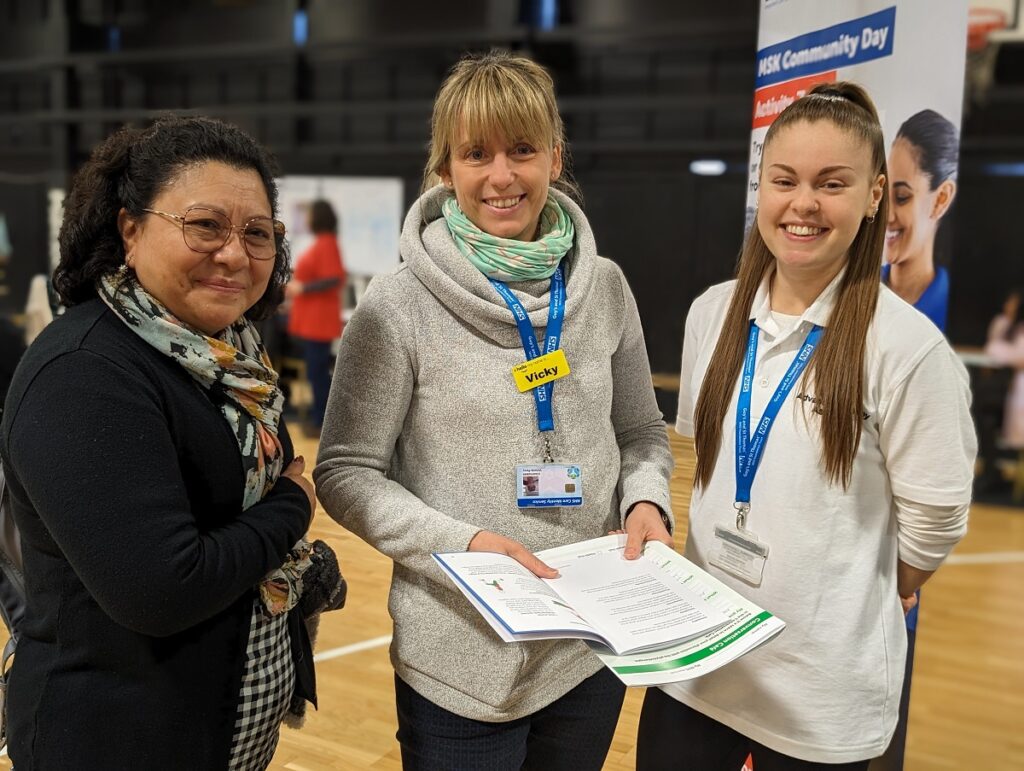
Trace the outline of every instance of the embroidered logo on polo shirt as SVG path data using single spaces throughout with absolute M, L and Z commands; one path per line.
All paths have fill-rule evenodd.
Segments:
M 809 402 L 812 404 L 812 412 L 817 415 L 823 415 L 823 410 L 820 404 L 820 400 L 815 396 L 803 393 L 798 393 L 796 399 L 806 404 Z M 868 412 L 864 411 L 862 414 L 864 420 L 868 420 L 871 416 Z

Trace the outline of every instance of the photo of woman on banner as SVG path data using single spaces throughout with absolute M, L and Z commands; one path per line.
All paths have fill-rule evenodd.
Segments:
M 925 109 L 913 115 L 901 125 L 893 142 L 888 158 L 890 207 L 885 240 L 883 280 L 898 295 L 930 318 L 940 329 L 945 332 L 949 291 L 949 280 L 946 268 L 935 264 L 936 236 L 942 219 L 948 212 L 956 196 L 959 136 L 954 124 L 933 109 Z

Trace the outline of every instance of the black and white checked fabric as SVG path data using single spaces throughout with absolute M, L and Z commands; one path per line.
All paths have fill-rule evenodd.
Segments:
M 287 613 L 268 618 L 261 612 L 258 596 L 254 604 L 246 653 L 246 664 L 242 679 L 239 701 L 228 767 L 229 771 L 265 771 L 271 761 L 278 742 L 280 725 L 287 711 L 294 688 L 295 675 L 289 639 Z

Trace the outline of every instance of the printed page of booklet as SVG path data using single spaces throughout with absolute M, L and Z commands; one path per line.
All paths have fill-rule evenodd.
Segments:
M 645 556 L 660 563 L 663 568 L 729 618 L 728 624 L 700 636 L 654 651 L 624 655 L 615 655 L 602 646 L 591 645 L 592 651 L 628 686 L 654 686 L 696 678 L 722 667 L 777 636 L 786 626 L 782 620 L 748 600 L 665 545 L 653 541 L 645 546 Z
M 438 553 L 432 556 L 505 642 L 558 638 L 579 638 L 598 643 L 618 656 L 656 650 L 710 633 L 730 623 L 730 615 L 666 568 L 663 554 L 648 547 L 640 560 L 624 559 L 625 535 L 611 535 L 540 552 L 536 555 L 561 574 L 555 579 L 540 579 L 507 555 L 483 552 Z

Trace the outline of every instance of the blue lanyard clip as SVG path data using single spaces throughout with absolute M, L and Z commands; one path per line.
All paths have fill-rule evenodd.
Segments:
M 737 511 L 736 520 L 736 526 L 737 530 L 744 530 L 750 507 L 749 503 L 738 501 L 734 503 L 734 507 Z

